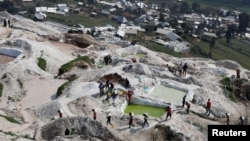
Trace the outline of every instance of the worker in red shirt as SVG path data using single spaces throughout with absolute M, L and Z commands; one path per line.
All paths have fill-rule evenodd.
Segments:
M 62 118 L 63 116 L 62 112 L 59 110 L 58 111 L 59 118 Z
M 130 106 L 131 103 L 133 92 L 134 91 L 128 90 L 128 94 L 127 92 L 128 96 L 128 103 Z
M 166 111 L 167 112 L 166 117 L 166 121 L 168 118 L 169 116 L 171 120 L 172 112 L 171 107 L 169 106 L 167 106 Z
M 207 102 L 206 109 L 206 114 L 208 114 L 208 117 L 209 115 L 211 111 L 210 112 L 211 106 L 211 104 L 210 97 Z

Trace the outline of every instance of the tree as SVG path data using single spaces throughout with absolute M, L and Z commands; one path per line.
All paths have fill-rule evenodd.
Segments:
M 9 0 L 4 0 L 6 1 L 0 2 L 0 8 L 1 12 L 3 10 L 5 10 L 10 13 L 13 14 L 17 12 L 16 8 L 14 7 L 14 3 L 13 2 Z
M 170 26 L 176 28 L 178 25 L 178 19 L 174 17 L 171 17 L 169 22 Z
M 227 44 L 229 44 L 232 37 L 232 32 L 230 27 L 229 25 L 225 35 L 226 36 L 226 40 Z
M 166 3 L 164 2 L 162 2 L 161 5 L 161 9 L 163 12 L 166 6 Z
M 179 11 L 179 5 L 175 3 L 176 4 L 172 4 L 174 5 L 171 7 L 171 13 L 178 13 Z
M 209 57 L 212 58 L 212 50 L 215 46 L 216 38 L 213 37 L 210 42 L 210 47 L 209 45 L 210 48 Z
M 195 2 L 193 2 L 192 5 L 192 10 L 196 11 L 196 10 L 200 9 L 200 7 L 199 3 Z
M 185 1 L 184 1 L 181 6 L 181 12 L 182 14 L 187 13 L 189 13 L 189 9 L 190 11 L 189 7 L 189 3 Z
M 249 100 L 250 100 L 250 83 L 248 82 L 247 82 L 243 84 L 241 88 L 242 94 L 246 96 L 245 97 Z
M 250 4 L 250 1 L 248 0 L 242 0 L 242 2 L 245 6 L 245 4 Z
M 239 33 L 245 33 L 246 31 L 247 26 L 249 25 L 250 17 L 247 13 L 243 12 L 245 13 L 241 13 L 239 16 L 239 24 L 238 29 Z
M 165 22 L 165 15 L 161 12 L 160 11 L 159 17 L 159 21 L 164 22 Z

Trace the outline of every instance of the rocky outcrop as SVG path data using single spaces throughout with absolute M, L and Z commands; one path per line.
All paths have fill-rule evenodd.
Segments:
M 92 37 L 88 35 L 84 34 L 65 34 L 65 39 L 67 43 L 70 43 L 76 45 L 81 48 L 85 48 L 89 46 L 90 45 L 95 43 L 95 39 Z
M 224 61 L 219 61 L 215 63 L 217 66 L 229 69 L 235 69 L 235 70 L 239 68 L 240 68 L 240 66 L 237 62 L 230 60 L 222 60 Z
M 75 134 L 78 135 L 85 137 L 92 137 L 100 140 L 111 141 L 122 141 L 121 137 L 119 137 L 119 134 L 112 131 L 106 127 L 103 126 L 100 122 L 89 119 L 91 118 L 83 117 L 74 117 L 70 118 L 64 118 L 56 120 L 52 123 L 50 123 L 42 127 L 42 129 L 41 134 L 44 139 L 48 140 L 52 140 L 56 138 L 58 136 L 65 136 L 65 132 L 66 128 L 72 129 L 73 128 L 76 130 Z
M 190 138 L 185 136 L 183 133 L 179 133 L 173 129 L 172 130 L 171 126 L 161 125 L 163 124 L 157 124 L 156 126 L 155 124 L 155 129 L 158 129 L 157 135 L 158 139 L 160 139 L 164 138 L 165 141 L 191 141 L 191 139 Z M 151 137 L 152 139 L 154 135 L 151 135 Z

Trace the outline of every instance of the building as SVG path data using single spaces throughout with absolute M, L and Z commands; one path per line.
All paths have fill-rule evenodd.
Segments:
M 164 37 L 172 41 L 177 41 L 175 40 L 182 41 L 182 38 L 180 37 L 176 34 L 172 32 L 174 30 L 172 29 L 158 28 L 157 27 L 156 33 L 163 35 Z
M 114 19 L 119 23 L 122 24 L 123 23 L 127 23 L 128 22 L 126 18 L 127 17 L 122 16 L 118 16 Z
M 212 38 L 217 38 L 217 35 L 214 33 L 206 32 L 205 31 L 201 37 L 201 39 L 205 41 L 210 42 Z
M 110 15 L 110 11 L 106 10 L 101 10 L 101 12 L 99 12 L 103 15 L 108 16 Z
M 44 21 L 46 19 L 47 15 L 41 12 L 36 12 L 34 16 L 35 18 L 35 20 L 42 21 Z

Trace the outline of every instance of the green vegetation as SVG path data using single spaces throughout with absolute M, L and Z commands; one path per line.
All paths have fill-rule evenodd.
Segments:
M 157 117 L 162 117 L 165 112 L 165 109 L 163 108 L 149 106 L 141 105 L 128 105 L 125 110 L 124 112 L 128 114 L 130 112 L 132 112 L 137 115 L 141 115 L 146 112 L 150 115 L 148 116 Z
M 93 64 L 94 63 L 94 59 L 91 59 L 87 56 L 81 56 L 77 58 L 61 66 L 59 70 L 59 74 L 57 75 L 60 75 L 71 70 L 75 65 L 75 63 L 82 61 L 84 61 L 88 63 L 89 64 Z
M 23 84 L 21 80 L 19 79 L 17 79 L 17 81 L 21 89 L 23 88 Z
M 231 99 L 229 100 L 235 101 L 236 99 L 236 95 L 238 95 L 237 92 L 238 94 L 237 90 L 240 90 L 243 83 L 248 82 L 248 80 L 244 78 L 239 79 L 235 79 L 233 83 L 231 79 L 232 78 L 226 77 L 221 80 L 220 81 L 221 85 L 222 84 L 221 88 L 224 89 L 226 96 L 227 96 Z
M 38 65 L 41 69 L 45 71 L 46 67 L 46 60 L 41 57 L 39 57 L 38 60 Z
M 175 57 L 182 57 L 182 55 L 166 47 L 165 47 L 162 45 L 155 43 L 151 43 L 153 44 L 147 47 L 152 50 L 157 52 L 161 52 L 171 55 Z
M 0 83 L 0 97 L 2 97 L 3 87 L 2 83 Z
M 232 60 L 236 61 L 240 64 L 245 68 L 249 70 L 250 68 L 250 64 L 246 62 L 248 62 L 250 55 L 250 49 L 248 44 L 243 40 L 236 39 L 232 39 L 230 45 L 228 46 L 224 38 L 221 38 L 216 40 L 216 44 L 212 51 L 212 59 L 215 60 Z M 209 43 L 201 40 L 197 40 L 192 38 L 193 37 L 186 37 L 186 40 L 190 42 L 193 46 L 191 49 L 191 51 L 192 55 L 200 57 L 208 57 L 209 55 L 210 48 L 209 47 Z
M 140 58 L 142 58 L 146 55 L 143 53 L 137 53 L 136 56 Z
M 188 0 L 188 1 L 190 5 L 191 6 L 193 2 L 196 2 L 201 5 L 202 8 L 207 8 L 211 7 L 220 9 L 221 8 L 228 9 L 234 11 L 234 10 L 250 13 L 250 6 L 249 4 L 245 4 L 238 0 Z
M 220 84 L 221 82 L 222 86 L 226 86 L 227 87 L 227 91 L 228 89 L 231 93 L 233 91 L 231 79 L 232 78 L 227 77 L 223 78 L 221 81 L 220 79 Z
M 8 95 L 8 100 L 14 102 L 15 101 L 13 97 L 9 96 Z
M 112 25 L 113 26 L 118 26 L 118 24 L 116 22 L 106 18 L 107 17 L 101 17 L 101 16 L 97 18 L 92 18 L 84 14 L 79 14 L 65 15 L 49 14 L 48 12 L 47 17 L 47 19 L 48 21 L 52 21 L 68 25 L 82 24 L 83 25 L 86 27 L 100 26 L 104 26 L 108 24 Z
M 35 139 L 31 138 L 29 134 L 22 135 L 18 135 L 10 131 L 4 132 L 6 131 L 0 130 L 0 132 L 1 132 L 7 135 L 13 136 L 17 137 L 10 140 L 15 141 L 19 139 L 17 138 L 21 138 L 20 137 L 32 140 L 33 140 Z
M 3 115 L 0 115 L 0 117 L 2 117 L 6 119 L 7 120 L 12 123 L 21 124 L 21 123 L 12 117 L 7 116 Z
M 66 82 L 60 86 L 57 90 L 56 94 L 56 98 L 58 98 L 62 93 L 65 89 L 66 88 L 71 84 L 71 82 L 77 79 L 77 77 L 78 76 L 74 75 L 70 78 L 69 78 L 68 82 Z

